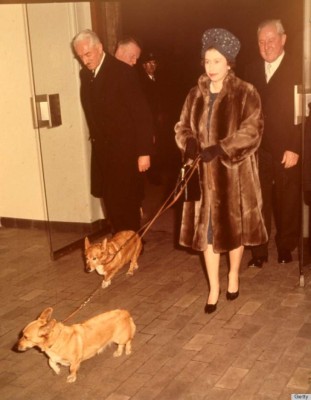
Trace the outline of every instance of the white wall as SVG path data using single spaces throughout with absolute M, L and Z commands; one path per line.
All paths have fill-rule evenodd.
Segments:
M 43 175 L 45 184 L 49 217 L 51 221 L 82 222 L 91 222 L 103 217 L 99 201 L 90 195 L 89 169 L 90 149 L 87 130 L 79 98 L 79 67 L 70 50 L 70 41 L 78 30 L 91 27 L 89 3 L 60 3 L 29 5 L 27 10 L 30 29 L 30 44 L 32 52 L 32 61 L 28 47 L 28 37 L 25 5 L 0 5 L 0 18 L 3 32 L 1 40 L 2 58 L 0 65 L 0 71 L 2 95 L 0 99 L 1 120 L 0 143 L 1 152 L 0 165 L 0 217 L 19 218 L 37 220 L 46 220 Z M 59 127 L 34 129 L 30 101 L 33 96 L 32 65 L 34 70 L 36 94 L 53 93 L 60 93 L 63 124 Z M 42 148 L 44 173 L 41 168 L 41 153 Z
M 3 56 L 0 65 L 1 93 L 0 100 L 1 119 L 0 142 L 1 153 L 0 164 L 0 216 L 33 219 L 45 219 L 43 190 L 42 189 L 40 161 L 37 137 L 37 133 L 33 128 L 30 100 L 32 95 L 31 88 L 31 74 L 29 65 L 27 43 L 25 36 L 24 14 L 22 5 L 0 5 L 0 16 L 2 31 L 1 46 Z

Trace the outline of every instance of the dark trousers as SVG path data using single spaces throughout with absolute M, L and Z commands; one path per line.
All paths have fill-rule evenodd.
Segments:
M 111 225 L 113 233 L 125 230 L 132 230 L 136 232 L 140 229 L 141 219 L 140 210 L 144 192 L 143 181 L 143 175 L 137 171 L 132 172 L 129 170 L 122 177 L 119 173 L 118 179 L 110 180 L 104 188 L 104 192 L 103 201 L 108 219 Z
M 112 227 L 114 233 L 125 230 L 132 230 L 136 232 L 140 229 L 140 204 L 127 204 L 126 208 L 116 208 L 115 206 L 107 207 L 107 211 L 108 217 Z
M 273 215 L 276 228 L 276 233 L 275 240 L 278 251 L 288 250 L 292 251 L 297 247 L 299 239 L 300 229 L 301 195 L 300 170 L 298 165 L 294 167 L 286 169 L 279 161 L 275 161 L 270 154 L 260 149 L 259 152 L 259 174 L 261 186 L 263 202 L 263 214 L 269 238 L 271 234 L 271 224 Z M 268 243 L 262 245 L 252 247 L 252 253 L 254 258 L 268 256 Z

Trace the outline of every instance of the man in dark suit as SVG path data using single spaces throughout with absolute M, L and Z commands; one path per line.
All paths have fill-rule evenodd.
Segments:
M 143 180 L 142 173 L 148 170 L 150 166 L 150 156 L 152 149 L 153 126 L 151 113 L 141 89 L 137 76 L 132 68 L 109 54 L 104 52 L 102 44 L 96 34 L 89 30 L 84 30 L 75 36 L 72 42 L 74 51 L 81 61 L 82 67 L 80 72 L 81 86 L 81 100 L 89 129 L 92 147 L 91 166 L 91 192 L 93 196 L 103 199 L 107 215 L 114 232 L 125 230 L 132 230 L 137 231 L 140 227 L 140 208 L 143 195 Z
M 148 178 L 152 184 L 161 184 L 161 165 L 164 161 L 161 159 L 163 147 L 163 136 L 166 132 L 163 124 L 164 120 L 162 95 L 161 80 L 158 79 L 157 70 L 158 64 L 154 53 L 148 51 L 144 51 L 141 58 L 141 68 L 139 69 L 142 88 L 147 100 L 152 114 L 155 127 L 155 135 L 154 139 L 155 149 L 155 153 L 152 162 L 152 166 L 148 172 Z
M 125 37 L 121 39 L 118 41 L 117 46 L 115 53 L 115 57 L 119 60 L 124 62 L 131 66 L 137 65 L 136 64 L 141 54 L 141 48 L 136 39 L 135 39 L 131 37 Z
M 264 119 L 264 132 L 262 142 L 259 149 L 259 170 L 263 199 L 263 211 L 268 234 L 271 234 L 271 218 L 273 212 L 275 221 L 276 231 L 275 237 L 278 253 L 278 263 L 287 263 L 293 260 L 291 253 L 297 246 L 299 237 L 300 215 L 301 202 L 300 197 L 300 167 L 299 163 L 301 134 L 299 126 L 294 124 L 294 85 L 300 84 L 299 68 L 284 50 L 286 35 L 280 20 L 268 20 L 260 24 L 257 30 L 259 50 L 262 60 L 248 67 L 246 71 L 245 79 L 254 84 L 261 96 Z M 252 258 L 247 265 L 251 266 L 262 267 L 263 263 L 268 261 L 268 243 L 252 248 Z

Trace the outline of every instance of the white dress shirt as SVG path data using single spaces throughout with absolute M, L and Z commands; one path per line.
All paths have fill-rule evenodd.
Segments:
M 285 52 L 283 52 L 278 58 L 271 63 L 269 63 L 265 61 L 265 70 L 266 78 L 267 84 L 279 66 L 285 54 Z

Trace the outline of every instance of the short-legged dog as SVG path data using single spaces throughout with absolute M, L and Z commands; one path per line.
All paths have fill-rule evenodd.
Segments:
M 109 286 L 114 275 L 126 264 L 130 261 L 130 266 L 127 272 L 128 275 L 133 275 L 134 270 L 138 268 L 138 264 L 137 261 L 142 249 L 142 243 L 139 235 L 132 231 L 120 231 L 110 238 L 109 239 L 105 238 L 102 243 L 91 244 L 88 238 L 85 238 L 86 271 L 89 272 L 96 270 L 99 274 L 104 276 L 102 284 L 102 288 L 105 288 Z
M 49 364 L 56 374 L 60 373 L 59 365 L 69 366 L 70 374 L 67 378 L 67 383 L 75 382 L 77 373 L 81 362 L 92 357 L 97 354 L 101 353 L 107 345 L 114 343 L 118 344 L 118 349 L 113 353 L 115 357 L 121 356 L 125 346 L 125 352 L 127 355 L 131 353 L 131 341 L 136 331 L 136 327 L 128 311 L 124 310 L 114 310 L 100 314 L 80 324 L 76 324 L 69 326 L 50 318 L 54 309 L 50 307 L 45 309 L 37 319 L 29 323 L 24 329 L 21 337 L 17 343 L 16 347 L 18 351 L 25 351 L 30 348 L 37 347 L 49 357 Z

